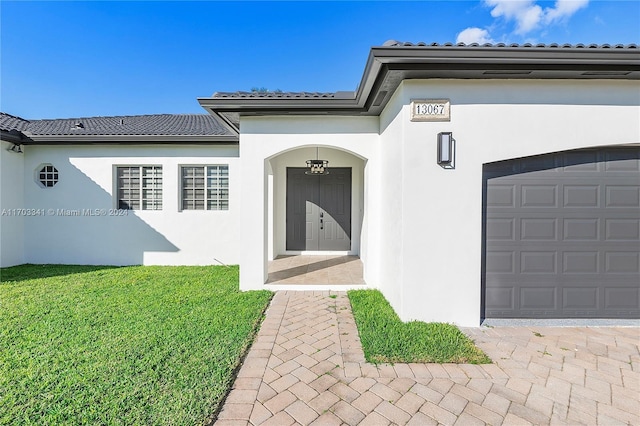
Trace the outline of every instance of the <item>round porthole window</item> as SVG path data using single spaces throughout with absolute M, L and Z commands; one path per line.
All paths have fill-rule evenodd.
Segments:
M 53 165 L 49 164 L 43 164 L 37 169 L 37 173 L 36 179 L 39 184 L 44 188 L 54 187 L 53 186 L 58 183 L 59 177 L 59 173 L 57 169 Z

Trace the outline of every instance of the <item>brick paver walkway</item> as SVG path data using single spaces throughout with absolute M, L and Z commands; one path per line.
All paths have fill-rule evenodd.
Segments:
M 275 295 L 256 340 L 251 348 L 215 425 L 355 425 L 518 424 L 640 425 L 640 361 L 638 328 L 589 328 L 511 327 L 463 329 L 495 362 L 487 365 L 419 364 L 371 365 L 365 362 L 348 299 L 345 292 L 285 291 Z

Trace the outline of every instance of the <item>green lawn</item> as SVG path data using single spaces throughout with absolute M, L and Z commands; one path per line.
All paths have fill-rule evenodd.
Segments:
M 475 364 L 491 363 L 490 359 L 466 336 L 454 325 L 442 323 L 427 323 L 416 321 L 403 323 L 381 293 L 376 290 L 353 290 L 348 293 L 366 360 L 373 363 L 394 362 L 471 363 Z
M 216 411 L 233 378 L 234 372 L 256 332 L 272 294 L 266 291 L 238 292 L 238 267 L 112 267 L 45 265 L 24 265 L 0 270 L 0 425 L 54 424 L 189 425 L 206 423 Z

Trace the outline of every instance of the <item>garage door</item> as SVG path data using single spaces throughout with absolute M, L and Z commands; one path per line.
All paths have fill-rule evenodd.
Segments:
M 573 151 L 500 162 L 485 165 L 483 178 L 484 190 L 483 304 L 485 318 L 640 318 L 640 148 L 626 148 Z

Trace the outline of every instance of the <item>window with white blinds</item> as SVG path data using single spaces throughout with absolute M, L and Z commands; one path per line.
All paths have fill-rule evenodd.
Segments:
M 117 186 L 118 208 L 121 209 L 144 210 L 162 210 L 162 166 L 119 166 L 117 169 Z
M 229 210 L 229 176 L 228 165 L 211 165 L 209 166 L 181 166 L 181 206 L 183 210 Z

